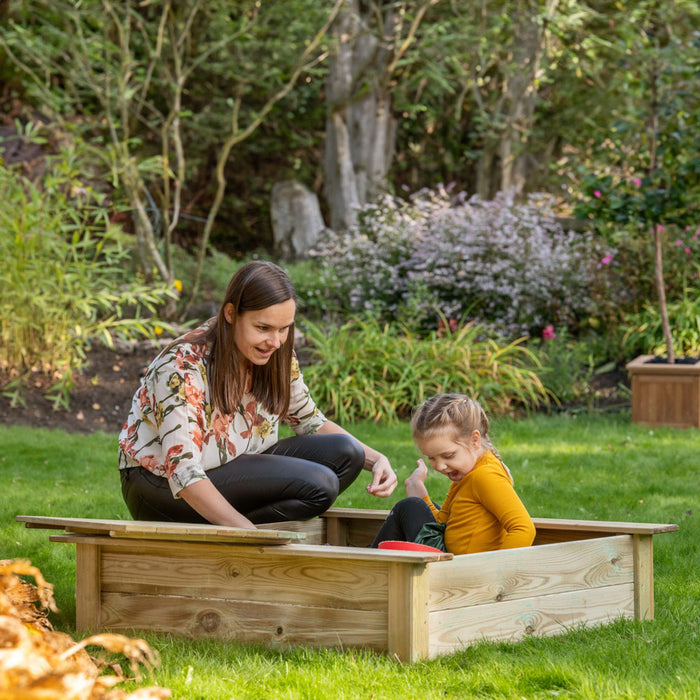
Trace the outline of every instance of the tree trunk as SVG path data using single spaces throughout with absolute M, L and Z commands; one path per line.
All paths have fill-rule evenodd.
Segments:
M 330 227 L 336 230 L 346 229 L 356 222 L 357 209 L 385 190 L 387 177 L 394 151 L 396 124 L 391 114 L 391 99 L 388 80 L 392 56 L 384 44 L 383 37 L 391 36 L 392 10 L 386 10 L 382 20 L 384 26 L 377 27 L 373 19 L 378 15 L 370 9 L 362 12 L 358 0 L 347 0 L 334 26 L 337 49 L 331 63 L 327 85 L 327 102 L 326 139 L 324 156 L 325 194 L 330 212 Z
M 540 10 L 526 3 L 511 14 L 515 25 L 512 50 L 502 76 L 502 95 L 497 104 L 496 113 L 490 115 L 490 124 L 502 124 L 495 138 L 485 144 L 481 160 L 477 167 L 477 191 L 480 197 L 491 199 L 499 191 L 510 192 L 517 197 L 524 193 L 532 165 L 532 158 L 527 149 L 529 137 L 533 126 L 537 96 L 537 82 L 541 72 L 541 62 L 544 55 L 548 30 L 546 23 L 539 14 Z M 549 0 L 546 5 L 545 14 L 551 16 L 556 10 L 560 0 Z

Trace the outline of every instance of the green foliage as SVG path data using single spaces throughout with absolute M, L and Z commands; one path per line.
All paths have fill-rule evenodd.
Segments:
M 111 0 L 57 1 L 32 0 L 13 4 L 6 22 L 0 24 L 0 43 L 18 75 L 24 76 L 24 94 L 49 117 L 90 143 L 103 180 L 111 179 L 117 200 L 128 200 L 137 234 L 150 238 L 148 223 L 136 213 L 147 209 L 154 236 L 169 240 L 175 229 L 192 244 L 194 235 L 201 241 L 202 225 L 217 201 L 218 175 L 214 166 L 229 139 L 236 141 L 221 176 L 234 182 L 221 224 L 212 233 L 215 243 L 250 248 L 263 242 L 272 244 L 266 210 L 272 175 L 302 173 L 314 177 L 312 161 L 298 151 L 313 148 L 325 114 L 319 94 L 323 69 L 315 64 L 328 53 L 325 43 L 303 59 L 304 77 L 299 92 L 285 99 L 285 89 L 300 66 L 303 50 L 327 20 L 332 7 L 310 0 L 273 4 L 246 0 L 234 6 L 222 0 L 159 3 L 115 2 Z M 173 277 L 166 244 L 160 261 L 150 245 L 139 248 L 141 257 L 152 256 L 162 277 Z M 280 101 L 265 130 L 258 130 L 259 120 L 275 102 Z M 238 149 L 257 129 L 262 140 Z M 293 152 L 279 154 L 278 143 L 286 143 Z M 313 123 L 306 127 L 297 126 L 302 115 Z M 266 160 L 258 173 L 253 164 Z
M 64 169 L 49 170 L 42 187 L 36 186 L 16 172 L 0 166 L 0 257 L 3 262 L 0 272 L 0 367 L 11 375 L 20 375 L 29 371 L 43 372 L 59 380 L 54 393 L 54 401 L 64 404 L 70 385 L 71 371 L 81 365 L 86 345 L 95 342 L 112 343 L 112 337 L 152 336 L 157 323 L 156 310 L 174 291 L 163 286 L 155 287 L 144 284 L 128 269 L 128 251 L 123 247 L 119 229 L 111 225 L 100 197 L 82 184 L 75 174 L 65 170 L 68 160 L 58 160 Z
M 523 344 L 524 338 L 507 344 L 495 338 L 483 327 L 470 323 L 453 331 L 448 328 L 421 337 L 406 327 L 383 325 L 375 319 L 364 320 L 356 318 L 329 332 L 307 320 L 301 324 L 311 345 L 311 365 L 304 369 L 305 380 L 313 389 L 314 398 L 322 408 L 341 422 L 365 419 L 392 421 L 405 416 L 428 396 L 445 391 L 455 391 L 468 394 L 480 401 L 494 414 L 507 413 L 517 408 L 531 408 L 547 402 L 549 397 L 537 375 L 538 363 L 535 356 Z
M 700 297 L 697 286 L 693 288 L 688 288 L 682 297 L 667 304 L 669 320 L 673 333 L 673 343 L 674 353 L 679 356 L 700 357 Z M 637 354 L 648 354 L 665 355 L 666 348 L 662 327 L 660 313 L 656 305 L 646 304 L 640 312 L 629 315 L 624 319 L 625 333 L 623 339 L 623 347 L 628 358 Z
M 541 365 L 538 374 L 545 388 L 560 403 L 565 405 L 584 404 L 589 409 L 594 409 L 597 398 L 591 384 L 595 376 L 615 368 L 616 362 L 610 360 L 618 351 L 616 347 L 617 341 L 614 332 L 604 338 L 590 334 L 586 336 L 573 338 L 565 328 L 557 331 L 554 337 L 546 338 L 537 341 L 529 347 L 537 356 Z
M 590 234 L 565 231 L 554 216 L 554 202 L 550 196 L 532 195 L 521 203 L 503 194 L 489 201 L 453 193 L 443 188 L 418 193 L 407 201 L 389 197 L 360 209 L 357 226 L 342 234 L 330 234 L 312 251 L 322 267 L 326 295 L 347 313 L 372 312 L 382 319 L 435 328 L 437 321 L 436 307 L 451 320 L 466 317 L 497 327 L 511 337 L 540 330 L 551 322 L 573 325 L 591 314 L 592 263 L 597 253 L 597 242 Z
M 675 226 L 682 230 L 687 226 L 696 226 L 700 215 L 700 93 L 696 79 L 700 68 L 700 38 L 687 35 L 687 28 L 677 23 L 682 4 L 669 3 L 669 7 L 650 6 L 648 14 L 641 18 L 641 30 L 627 37 L 625 47 L 630 58 L 623 87 L 626 93 L 625 101 L 620 109 L 614 112 L 611 132 L 599 155 L 600 168 L 585 175 L 582 181 L 582 196 L 576 206 L 575 215 L 599 224 L 609 224 L 644 235 L 650 233 L 654 225 Z

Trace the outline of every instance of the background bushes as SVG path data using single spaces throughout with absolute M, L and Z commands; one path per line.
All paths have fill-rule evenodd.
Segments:
M 483 326 L 468 324 L 452 332 L 449 327 L 420 336 L 407 327 L 381 323 L 375 319 L 362 320 L 354 319 L 336 328 L 328 329 L 307 321 L 302 326 L 310 343 L 309 365 L 304 370 L 305 381 L 312 387 L 315 400 L 342 423 L 360 419 L 391 420 L 408 417 L 412 409 L 432 394 L 448 391 L 467 393 L 483 403 L 493 415 L 501 415 L 548 404 L 550 396 L 538 376 L 539 363 L 535 355 L 523 345 L 524 338 L 509 343 L 497 338 Z
M 391 196 L 362 210 L 357 227 L 342 235 L 333 234 L 313 253 L 322 266 L 321 278 L 336 308 L 348 313 L 370 312 L 386 320 L 397 320 L 413 327 L 436 328 L 439 310 L 448 319 L 471 319 L 493 326 L 511 338 L 523 333 L 538 333 L 550 323 L 578 327 L 595 312 L 591 292 L 602 251 L 591 233 L 565 231 L 555 218 L 552 199 L 544 195 L 533 195 L 520 204 L 502 194 L 491 201 L 449 195 L 444 189 L 421 192 L 407 202 Z
M 111 225 L 100 198 L 63 167 L 67 164 L 62 160 L 60 168 L 50 172 L 41 190 L 17 172 L 0 166 L 0 290 L 0 369 L 17 376 L 30 371 L 39 371 L 52 376 L 65 388 L 59 395 L 63 399 L 70 388 L 71 371 L 80 365 L 88 345 L 96 340 L 111 343 L 113 336 L 153 335 L 158 322 L 154 314 L 161 303 L 175 294 L 175 290 L 146 284 L 130 269 L 128 252 L 122 243 L 123 235 L 118 228 Z

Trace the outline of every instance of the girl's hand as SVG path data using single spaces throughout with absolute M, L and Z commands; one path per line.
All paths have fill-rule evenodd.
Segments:
M 422 498 L 428 495 L 425 485 L 425 481 L 427 476 L 428 470 L 422 459 L 418 459 L 417 462 L 417 467 L 409 477 L 404 482 L 407 496 L 414 496 Z

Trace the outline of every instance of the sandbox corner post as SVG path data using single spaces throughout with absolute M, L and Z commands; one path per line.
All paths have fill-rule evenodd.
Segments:
M 94 632 L 100 629 L 101 607 L 100 595 L 101 591 L 101 548 L 98 544 L 76 543 L 76 629 L 81 632 Z
M 393 562 L 389 564 L 388 591 L 388 655 L 402 662 L 415 662 L 429 657 L 429 583 L 428 566 L 424 563 Z
M 634 616 L 636 620 L 654 620 L 654 587 L 653 556 L 653 534 L 633 534 L 633 543 L 634 573 Z

